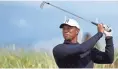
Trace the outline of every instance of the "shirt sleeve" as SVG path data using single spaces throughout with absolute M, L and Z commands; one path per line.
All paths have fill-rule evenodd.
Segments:
M 105 52 L 99 51 L 99 50 L 95 48 L 91 51 L 92 55 L 91 53 L 92 57 L 92 59 L 95 63 L 102 64 L 109 64 L 113 62 L 114 58 L 114 52 L 113 39 L 112 41 L 113 37 L 107 37 L 106 39 L 106 43 Z
M 94 46 L 97 42 L 103 35 L 103 33 L 99 32 L 96 34 L 88 40 L 84 42 L 81 44 L 73 45 L 75 46 L 69 45 L 65 45 L 64 47 L 64 44 L 57 46 L 53 49 L 53 55 L 59 58 L 62 58 L 69 55 L 76 54 L 80 54 L 85 52 L 93 48 Z

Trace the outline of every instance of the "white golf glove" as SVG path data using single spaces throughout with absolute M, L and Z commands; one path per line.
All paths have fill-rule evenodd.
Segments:
M 110 36 L 112 36 L 112 29 L 106 25 L 103 25 L 105 30 L 104 29 L 104 33 L 105 37 Z M 107 31 L 110 29 L 111 29 L 111 31 Z
M 113 36 L 112 35 L 112 29 L 106 25 L 103 25 L 104 29 L 104 33 L 105 37 L 109 36 Z M 98 18 L 96 18 L 96 23 L 101 23 L 103 22 L 99 22 Z M 111 31 L 109 31 L 110 29 Z

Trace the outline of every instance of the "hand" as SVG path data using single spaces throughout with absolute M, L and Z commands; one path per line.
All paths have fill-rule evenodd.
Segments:
M 112 36 L 112 30 L 111 32 L 107 32 L 105 29 L 104 33 L 105 37 L 110 36 Z M 111 28 L 110 27 L 110 29 L 111 29 Z
M 98 27 L 98 32 L 99 32 L 103 33 L 104 31 L 104 29 L 103 24 L 98 24 L 97 29 Z
M 111 28 L 104 24 L 103 25 L 103 26 L 105 30 L 105 31 L 110 32 L 112 31 Z

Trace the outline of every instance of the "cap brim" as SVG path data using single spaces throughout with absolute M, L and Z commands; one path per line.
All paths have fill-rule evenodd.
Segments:
M 76 27 L 77 28 L 76 26 L 72 26 L 68 24 L 63 23 L 63 24 L 60 25 L 60 28 L 63 28 L 64 25 L 67 25 L 72 27 Z M 78 29 L 80 29 L 79 27 Z
M 68 25 L 68 24 L 64 24 L 64 23 L 60 25 L 60 28 L 63 28 L 64 25 Z M 70 26 L 71 25 L 69 25 L 69 26 Z

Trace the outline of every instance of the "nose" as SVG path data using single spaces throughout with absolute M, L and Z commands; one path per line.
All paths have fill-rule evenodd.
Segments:
M 68 33 L 70 31 L 68 29 L 64 29 L 63 31 L 64 33 Z

